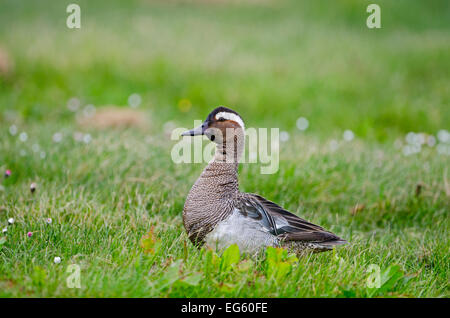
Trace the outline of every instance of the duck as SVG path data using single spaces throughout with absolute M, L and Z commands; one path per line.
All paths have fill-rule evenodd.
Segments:
M 349 242 L 317 225 L 310 222 L 286 210 L 277 204 L 257 194 L 239 192 L 238 169 L 245 146 L 245 126 L 242 117 L 235 111 L 229 108 L 221 106 L 214 109 L 200 126 L 182 133 L 181 136 L 205 136 L 212 142 L 216 144 L 215 154 L 193 185 L 188 194 L 183 209 L 183 223 L 189 239 L 196 247 L 204 246 L 217 250 L 223 250 L 236 243 L 242 253 L 257 254 L 269 246 L 286 248 L 298 254 L 306 252 L 321 252 L 331 250 L 335 247 Z

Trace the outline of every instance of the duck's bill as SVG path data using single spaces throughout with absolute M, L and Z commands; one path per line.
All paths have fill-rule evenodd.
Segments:
M 207 126 L 204 122 L 203 124 L 191 130 L 183 132 L 181 135 L 182 136 L 189 136 L 204 135 L 204 132 Z

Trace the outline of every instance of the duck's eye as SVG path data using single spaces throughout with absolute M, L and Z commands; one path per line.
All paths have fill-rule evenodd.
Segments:
M 222 122 L 226 120 L 225 118 L 221 117 L 216 121 Z

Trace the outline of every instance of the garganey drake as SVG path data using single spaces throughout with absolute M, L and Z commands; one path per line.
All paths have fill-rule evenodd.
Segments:
M 243 152 L 245 143 L 244 123 L 239 113 L 224 107 L 218 107 L 210 113 L 202 125 L 182 134 L 184 136 L 206 135 L 208 139 L 216 144 L 216 150 L 213 160 L 208 164 L 192 187 L 187 197 L 183 211 L 183 222 L 189 238 L 195 245 L 200 246 L 204 244 L 209 247 L 221 250 L 232 244 L 237 244 L 241 252 L 255 254 L 262 248 L 269 246 L 289 248 L 298 253 L 306 250 L 317 252 L 331 250 L 334 246 L 348 243 L 334 234 L 287 211 L 278 205 L 256 194 L 239 192 L 238 183 L 238 167 L 240 158 Z

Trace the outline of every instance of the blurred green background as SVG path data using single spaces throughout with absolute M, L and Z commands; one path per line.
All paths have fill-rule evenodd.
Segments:
M 368 29 L 366 25 L 368 1 L 217 0 L 49 1 L 0 0 L 0 176 L 8 169 L 12 174 L 0 180 L 0 297 L 228 297 L 449 297 L 449 234 L 450 75 L 450 4 L 449 0 L 407 1 L 375 1 L 381 8 L 381 29 Z M 176 164 L 172 162 L 170 133 L 174 127 L 192 127 L 194 119 L 204 119 L 218 104 L 230 107 L 242 114 L 247 127 L 277 127 L 284 131 L 278 172 L 262 176 L 259 164 L 243 164 L 240 169 L 240 189 L 261 195 L 349 240 L 351 244 L 334 252 L 300 258 L 282 283 L 272 280 L 265 270 L 265 263 L 244 260 L 232 271 L 224 273 L 210 264 L 204 250 L 194 248 L 185 236 L 181 215 L 186 194 L 206 164 Z M 66 6 L 73 1 L 81 6 L 81 29 L 66 28 Z M 82 289 L 66 288 L 66 265 L 80 264 Z M 367 287 L 367 270 L 372 263 L 380 266 L 384 285 L 376 291 Z M 153 254 L 148 251 L 142 239 L 151 227 L 162 248 Z M 296 129 L 297 118 L 306 117 L 310 125 L 304 132 Z M 37 183 L 36 192 L 30 193 L 30 183 Z M 53 264 L 54 257 L 61 257 L 61 264 Z
M 0 122 L 4 124 L 10 121 L 70 121 L 72 117 L 66 106 L 67 100 L 75 95 L 82 103 L 100 106 L 105 104 L 126 105 L 129 94 L 137 93 L 142 96 L 142 109 L 151 109 L 156 117 L 154 127 L 174 119 L 188 127 L 194 118 L 203 118 L 216 105 L 226 105 L 239 111 L 250 126 L 277 127 L 292 129 L 298 116 L 305 116 L 311 123 L 309 133 L 326 137 L 346 129 L 352 129 L 358 136 L 383 141 L 411 131 L 420 131 L 433 134 L 450 124 L 449 90 L 450 50 L 450 10 L 448 1 L 380 1 L 382 29 L 366 28 L 366 7 L 371 1 L 350 0 L 340 1 L 228 1 L 222 0 L 200 1 L 77 1 L 81 8 L 81 29 L 67 29 L 66 24 L 68 1 L 0 1 L 0 48 L 9 55 L 10 74 L 0 81 Z M 181 99 L 190 101 L 189 116 L 185 116 L 178 108 Z

